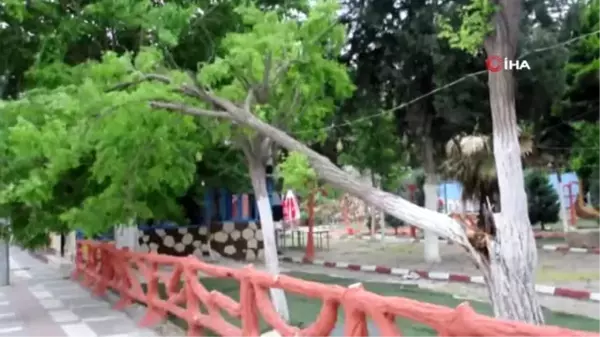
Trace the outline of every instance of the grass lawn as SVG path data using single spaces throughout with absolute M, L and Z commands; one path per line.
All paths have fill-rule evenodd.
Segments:
M 540 247 L 544 245 L 557 245 L 566 246 L 567 244 L 565 238 L 555 237 L 546 237 L 544 238 L 537 238 L 536 240 L 536 244 L 539 248 Z
M 454 298 L 450 295 L 420 289 L 415 286 L 406 286 L 395 284 L 368 282 L 363 282 L 364 287 L 368 290 L 383 295 L 404 297 L 426 302 L 454 307 L 463 301 Z M 315 321 L 321 306 L 321 301 L 293 294 L 287 294 L 288 303 L 290 307 L 291 322 L 296 325 L 305 326 Z M 574 329 L 593 331 L 599 331 L 600 321 L 584 317 L 545 310 L 546 323 Z M 202 282 L 208 291 L 215 290 L 227 295 L 234 299 L 239 301 L 239 285 L 237 281 L 229 279 L 203 278 Z M 404 336 L 430 336 L 435 335 L 435 331 L 426 326 L 398 317 L 397 322 Z M 318 274 L 293 272 L 288 275 L 304 279 L 323 283 L 343 285 L 349 285 L 359 281 L 349 279 L 332 277 Z M 471 301 L 471 305 L 477 312 L 490 315 L 492 310 L 489 305 L 481 302 Z M 186 323 L 173 317 L 173 322 L 186 330 Z M 239 326 L 239 321 L 230 317 L 226 317 L 229 321 Z M 338 322 L 343 322 L 343 312 L 339 310 Z M 271 330 L 262 321 L 263 331 Z

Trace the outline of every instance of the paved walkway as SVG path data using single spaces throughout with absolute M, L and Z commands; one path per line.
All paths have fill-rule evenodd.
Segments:
M 103 299 L 93 297 L 90 292 L 68 278 L 68 273 L 56 267 L 48 265 L 34 258 L 27 252 L 15 247 L 11 247 L 11 285 L 4 287 L 0 287 L 0 336 L 54 336 L 77 337 L 92 337 L 159 336 L 154 331 L 139 328 L 134 320 L 122 312 L 113 310 L 108 302 Z

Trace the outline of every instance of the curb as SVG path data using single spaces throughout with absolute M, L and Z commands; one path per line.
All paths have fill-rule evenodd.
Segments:
M 561 238 L 565 238 L 565 232 L 539 231 L 534 231 L 534 239 Z M 394 232 L 385 233 L 385 237 L 391 237 L 411 239 L 414 240 L 410 235 L 410 233 L 403 232 L 399 232 L 398 234 L 392 233 Z M 348 236 L 361 237 L 365 237 L 370 238 L 370 232 L 360 232 L 355 234 L 347 234 Z M 380 235 L 380 231 L 376 231 L 375 235 Z M 419 239 L 423 239 L 422 235 Z
M 583 248 L 571 247 L 563 245 L 544 245 L 540 247 L 542 250 L 549 251 L 553 251 L 565 253 L 583 253 L 600 255 L 600 248 Z
M 417 270 L 412 270 L 400 268 L 392 268 L 384 266 L 368 265 L 351 264 L 343 262 L 334 262 L 319 260 L 307 261 L 302 258 L 282 257 L 279 261 L 291 263 L 315 265 L 330 268 L 334 268 L 354 271 L 369 272 L 400 276 L 412 279 L 426 279 L 436 281 L 442 281 L 457 282 L 475 284 L 485 284 L 483 276 L 473 276 L 462 274 L 455 274 L 444 272 L 437 272 Z M 584 290 L 578 290 L 545 285 L 540 285 L 536 284 L 535 287 L 536 292 L 541 294 L 560 297 L 564 297 L 578 300 L 600 302 L 600 293 L 596 293 Z
M 546 251 L 551 251 L 565 253 L 579 253 L 600 255 L 600 248 L 587 248 L 571 247 L 564 245 L 542 245 L 537 248 Z M 386 236 L 386 241 L 390 239 L 390 243 L 409 243 L 422 242 L 423 239 L 418 240 L 413 238 L 408 237 L 396 236 Z M 355 237 L 356 239 L 365 240 L 371 240 L 371 235 L 364 235 L 362 236 Z M 440 243 L 443 243 L 451 245 L 452 243 L 451 241 L 440 239 Z M 375 237 L 377 238 L 373 239 L 378 241 L 382 239 Z M 349 240 L 349 237 L 345 238 Z

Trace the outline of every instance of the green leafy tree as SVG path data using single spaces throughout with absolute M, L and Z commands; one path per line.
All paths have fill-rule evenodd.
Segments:
M 3 52 L 0 58 L 0 89 L 4 97 L 15 97 L 29 86 L 39 88 L 24 94 L 20 100 L 7 103 L 2 126 L 7 164 L 1 170 L 5 174 L 3 182 L 5 203 L 0 210 L 7 216 L 12 215 L 15 236 L 21 244 L 34 247 L 45 243 L 48 232 L 66 228 L 82 229 L 89 235 L 109 230 L 117 219 L 128 224 L 133 213 L 141 222 L 147 218 L 166 218 L 183 222 L 181 199 L 191 199 L 196 206 L 200 205 L 206 187 L 228 187 L 233 191 L 247 191 L 247 170 L 239 170 L 243 156 L 223 143 L 222 138 L 201 125 L 180 128 L 184 133 L 189 130 L 195 149 L 189 152 L 171 137 L 163 137 L 165 131 L 170 135 L 170 126 L 166 125 L 154 132 L 162 123 L 147 123 L 152 118 L 143 116 L 148 109 L 143 100 L 136 103 L 125 99 L 123 93 L 104 93 L 108 83 L 120 78 L 133 69 L 104 68 L 96 67 L 94 79 L 87 83 L 88 94 L 77 89 L 91 67 L 75 66 L 91 60 L 100 61 L 103 54 L 114 50 L 114 56 L 130 53 L 136 55 L 144 46 L 153 45 L 165 56 L 169 65 L 180 64 L 187 69 L 196 69 L 198 62 L 214 59 L 220 41 L 228 31 L 243 31 L 242 17 L 234 11 L 236 3 L 196 2 L 192 8 L 186 0 L 158 5 L 152 3 L 125 0 L 119 2 L 91 1 L 84 4 L 76 2 L 29 2 L 9 1 L 0 15 L 0 42 Z M 57 153 L 31 154 L 31 149 L 16 153 L 8 139 L 15 143 L 28 132 L 32 133 L 32 145 L 55 137 L 47 128 L 52 123 L 54 132 L 91 137 L 95 145 L 82 144 L 76 147 L 63 146 Z M 114 187 L 125 178 L 115 176 L 124 165 L 131 169 L 127 183 L 134 190 L 149 191 L 128 194 L 132 205 L 126 204 L 130 211 L 117 213 L 113 208 L 122 209 L 122 197 Z M 42 176 L 37 186 L 53 193 L 29 195 L 26 202 L 13 191 L 28 183 L 30 173 Z M 69 157 L 70 163 L 55 167 L 54 180 L 45 180 L 44 174 L 38 174 L 48 157 L 55 154 Z M 283 5 L 271 0 L 257 3 L 263 8 L 275 8 L 281 13 L 304 6 L 302 2 L 288 1 Z M 154 166 L 143 150 L 137 157 L 136 146 L 146 142 L 146 148 L 157 148 L 155 160 L 171 161 L 170 165 Z M 152 183 L 156 179 L 185 181 L 176 190 L 168 183 Z M 88 219 L 81 210 L 93 210 L 102 215 Z M 82 104 L 83 110 L 70 113 L 62 112 L 74 108 L 68 104 Z M 83 99 L 91 93 L 100 97 L 95 102 Z M 152 60 L 138 58 L 135 67 Z M 111 142 L 118 145 L 106 152 L 103 147 L 110 147 Z M 54 101 L 65 100 L 65 108 Z M 59 144 L 71 137 L 62 135 Z M 99 172 L 112 167 L 114 172 Z M 182 186 L 186 188 L 185 196 L 181 196 Z M 193 165 L 196 173 L 189 175 Z M 49 110 L 43 107 L 50 101 Z M 73 138 L 67 141 L 81 142 Z M 102 169 L 99 160 L 104 161 Z M 177 171 L 183 166 L 184 172 Z
M 269 137 L 254 133 L 242 123 L 222 122 L 217 118 L 200 122 L 185 116 L 156 113 L 149 111 L 164 109 L 193 114 L 206 110 L 188 108 L 194 102 L 231 111 L 241 109 L 312 141 L 324 139 L 325 132 L 320 129 L 337 100 L 351 93 L 352 87 L 345 69 L 333 57 L 344 41 L 344 30 L 337 20 L 338 3 L 326 1 L 311 7 L 301 20 L 277 9 L 264 11 L 253 5 L 238 7 L 234 10 L 246 27 L 243 31 L 228 34 L 221 40 L 218 57 L 200 64 L 197 73 L 189 74 L 180 69 L 174 70 L 159 47 L 175 45 L 179 34 L 194 15 L 193 11 L 175 5 L 154 7 L 146 13 L 148 24 L 160 23 L 150 43 L 159 48 L 142 48 L 136 53 L 105 53 L 100 61 L 89 61 L 73 67 L 58 61 L 34 69 L 31 74 L 43 89 L 28 92 L 18 101 L 7 103 L 12 119 L 8 119 L 2 134 L 6 137 L 9 166 L 3 173 L 2 203 L 24 205 L 32 214 L 15 227 L 25 227 L 44 215 L 44 204 L 54 202 L 50 192 L 61 173 L 78 165 L 86 157 L 92 158 L 88 170 L 92 181 L 100 185 L 97 193 L 88 193 L 80 204 L 54 216 L 74 229 L 82 225 L 87 232 L 99 232 L 117 223 L 127 223 L 134 218 L 159 218 L 172 216 L 176 197 L 184 193 L 193 181 L 197 161 L 204 149 L 227 144 L 241 150 L 246 160 L 257 200 L 264 233 L 267 265 L 271 272 L 278 273 L 273 228 L 265 183 L 266 163 L 277 151 Z M 273 290 L 277 310 L 287 319 L 289 315 L 282 291 Z M 213 117 L 223 117 L 223 113 L 206 113 Z M 9 213 L 15 217 L 18 209 L 14 206 Z M 28 150 L 24 144 L 26 139 L 30 141 Z M 20 114 L 25 109 L 29 115 Z
M 538 170 L 532 170 L 525 175 L 525 183 L 528 200 L 528 212 L 531 225 L 540 224 L 542 230 L 545 230 L 545 224 L 558 222 L 559 218 L 560 204 L 558 195 L 552 186 L 545 172 Z
M 278 267 L 271 210 L 268 201 L 265 180 L 266 164 L 276 153 L 271 138 L 254 132 L 235 116 L 236 123 L 222 122 L 218 119 L 242 113 L 268 121 L 312 141 L 324 138 L 324 133 L 320 127 L 333 107 L 336 97 L 341 98 L 351 93 L 352 87 L 345 69 L 330 57 L 332 52 L 340 49 L 344 39 L 344 28 L 337 23 L 337 3 L 330 1 L 324 1 L 312 7 L 303 20 L 297 21 L 275 11 L 262 11 L 253 5 L 235 9 L 249 29 L 244 33 L 229 33 L 221 42 L 223 53 L 211 62 L 201 64 L 197 74 L 190 75 L 178 70 L 165 69 L 165 63 L 160 54 L 153 50 L 144 50 L 133 60 L 125 56 L 118 59 L 119 64 L 129 68 L 129 72 L 119 73 L 111 72 L 106 62 L 89 65 L 91 73 L 101 75 L 108 87 L 116 85 L 127 90 L 113 91 L 106 95 L 119 97 L 114 101 L 125 100 L 146 104 L 155 109 L 173 110 L 186 114 L 215 117 L 201 124 L 211 130 L 211 138 L 218 142 L 225 141 L 242 150 L 249 168 L 252 184 L 257 200 L 264 235 L 266 264 L 272 273 L 278 274 Z M 277 310 L 287 319 L 289 315 L 282 291 L 273 290 L 273 297 Z M 224 111 L 212 111 L 191 106 L 195 101 Z M 138 84 L 133 88 L 127 88 L 132 84 Z
M 570 166 L 577 174 L 581 180 L 583 193 L 591 192 L 592 198 L 597 200 L 598 190 L 597 172 L 599 163 L 598 121 L 599 99 L 597 93 L 599 89 L 599 73 L 600 59 L 597 52 L 600 36 L 600 20 L 597 15 L 600 8 L 600 0 L 581 0 L 574 3 L 569 9 L 562 32 L 563 38 L 583 37 L 572 43 L 569 49 L 568 61 L 565 67 L 567 88 L 560 103 L 555 106 L 555 115 L 565 121 L 571 121 L 567 124 L 568 132 L 562 133 L 569 136 L 571 141 L 568 147 L 568 158 Z

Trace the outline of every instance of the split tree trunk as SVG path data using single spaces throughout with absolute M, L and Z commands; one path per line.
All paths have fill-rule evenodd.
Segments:
M 527 200 L 524 185 L 520 148 L 518 140 L 516 117 L 514 101 L 514 80 L 510 71 L 502 71 L 496 74 L 489 74 L 490 98 L 493 121 L 493 142 L 500 196 L 501 213 L 495 216 L 496 238 L 490 245 L 490 260 L 488 280 L 490 295 L 496 317 L 523 321 L 540 324 L 545 320 L 535 292 L 535 267 L 537 263 L 537 251 L 533 231 L 528 217 Z
M 260 219 L 261 229 L 263 234 L 264 254 L 266 268 L 268 272 L 274 275 L 279 275 L 280 271 L 275 236 L 275 230 L 271 208 L 266 183 L 266 166 L 260 159 L 252 158 L 247 158 L 249 165 L 251 180 L 257 204 Z M 272 302 L 277 312 L 287 321 L 289 321 L 289 311 L 285 294 L 283 290 L 271 288 L 270 291 Z
M 437 212 L 438 199 L 437 192 L 437 182 L 436 167 L 434 157 L 432 139 L 428 136 L 424 136 L 423 143 L 425 182 L 423 187 L 425 200 L 425 208 Z M 431 231 L 424 231 L 424 260 L 429 263 L 439 263 L 441 260 L 439 249 L 439 236 L 435 233 Z
M 488 245 L 490 256 L 488 265 L 482 270 L 486 278 L 495 317 L 539 324 L 544 322 L 543 314 L 535 290 L 535 267 L 537 263 L 537 251 L 533 231 L 529 220 L 516 117 L 515 104 L 515 80 L 510 69 L 494 73 L 488 72 L 488 81 L 493 128 L 493 144 L 500 198 L 501 213 L 495 215 L 496 236 Z M 521 0 L 498 0 L 499 8 L 493 19 L 495 32 L 485 40 L 485 48 L 488 55 L 494 55 L 511 60 L 515 59 L 521 8 Z

